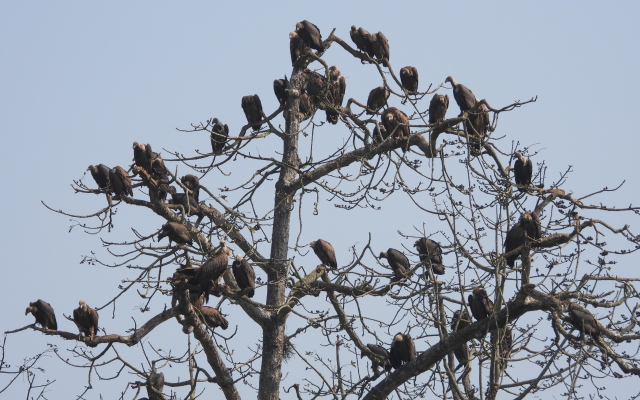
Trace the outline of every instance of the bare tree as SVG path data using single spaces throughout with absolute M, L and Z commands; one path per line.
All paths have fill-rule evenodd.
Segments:
M 89 370 L 85 394 L 95 379 L 111 379 L 128 372 L 121 398 L 196 398 L 203 392 L 235 400 L 248 391 L 262 400 L 275 400 L 289 395 L 301 398 L 360 398 L 369 399 L 430 397 L 464 399 L 523 398 L 554 387 L 572 399 L 598 388 L 602 380 L 639 375 L 636 281 L 613 271 L 614 263 L 637 250 L 640 241 L 627 224 L 618 227 L 608 220 L 615 214 L 638 215 L 638 207 L 609 205 L 609 188 L 574 195 L 565 185 L 569 170 L 550 181 L 540 155 L 498 133 L 498 117 L 536 100 L 499 105 L 475 97 L 470 90 L 448 77 L 461 111 L 457 117 L 428 119 L 431 95 L 449 93 L 450 87 L 430 85 L 425 91 L 406 91 L 393 69 L 385 35 L 359 30 L 357 49 L 331 32 L 318 47 L 312 24 L 302 21 L 291 36 L 293 70 L 288 79 L 277 81 L 279 109 L 263 110 L 257 94 L 241 99 L 248 121 L 239 131 L 230 130 L 221 115 L 184 131 L 207 136 L 207 147 L 190 156 L 166 151 L 164 159 L 148 145 L 135 144 L 135 164 L 128 170 L 115 168 L 93 182 L 74 181 L 76 193 L 103 195 L 106 204 L 90 216 L 52 210 L 85 221 L 78 224 L 89 233 L 100 233 L 113 259 L 89 261 L 123 269 L 124 282 L 111 301 L 96 310 L 117 304 L 124 293 L 135 290 L 146 303 L 140 310 L 157 313 L 126 333 L 85 335 L 33 325 L 25 327 L 80 344 L 66 353 L 54 350 L 62 363 Z M 370 209 L 371 217 L 392 198 L 402 197 L 413 206 L 413 230 L 390 237 L 387 232 L 365 232 L 349 226 L 352 243 L 331 243 L 331 237 L 316 238 L 310 217 L 326 199 L 342 209 Z M 374 111 L 362 98 L 343 101 L 345 80 L 337 67 L 329 66 L 330 51 L 345 51 L 381 76 L 370 88 L 384 87 L 391 94 L 382 108 Z M 151 232 L 132 226 L 134 237 L 121 241 L 108 240 L 111 229 L 118 222 L 117 209 L 127 207 L 142 215 L 145 208 L 164 220 Z M 185 344 L 183 353 L 157 349 L 148 338 L 160 325 L 172 325 L 174 340 Z M 528 154 L 537 163 L 529 179 L 513 180 L 511 164 Z M 323 131 L 337 119 L 343 136 L 328 152 L 318 146 Z M 141 344 L 146 361 L 143 367 L 131 362 L 124 348 Z M 372 236 L 394 240 L 382 248 L 372 248 Z M 349 249 L 352 260 L 335 258 Z M 303 267 L 299 260 L 315 260 L 312 266 Z M 29 372 L 30 363 L 11 373 Z M 252 279 L 250 267 L 259 271 Z

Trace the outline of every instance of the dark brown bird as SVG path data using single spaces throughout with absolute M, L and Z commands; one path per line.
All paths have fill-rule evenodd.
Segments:
M 374 143 L 380 143 L 387 139 L 389 135 L 384 126 L 380 123 L 376 123 L 376 125 L 373 131 L 373 139 Z
M 178 244 L 183 245 L 185 244 L 192 245 L 192 240 L 188 230 L 185 226 L 179 223 L 169 221 L 162 226 L 162 231 L 158 235 L 158 242 L 165 237 L 169 237 L 170 245 L 172 241 Z
M 492 338 L 491 342 L 496 343 L 498 339 L 494 338 L 494 335 L 501 333 L 502 337 L 500 341 L 500 352 L 498 353 L 500 357 L 497 364 L 499 368 L 501 373 L 503 372 L 507 362 L 509 359 L 513 344 L 513 338 L 512 329 L 507 325 L 502 333 L 500 330 L 493 331 L 491 334 Z
M 367 107 L 366 114 L 373 115 L 380 109 L 385 106 L 390 95 L 390 91 L 385 87 L 381 86 L 371 90 L 368 97 L 367 102 Z
M 373 58 L 373 53 L 370 48 L 368 40 L 366 38 L 370 33 L 361 27 L 357 29 L 355 25 L 351 25 L 350 36 L 352 40 L 356 45 L 359 50 L 368 54 Z
M 260 98 L 257 94 L 245 96 L 243 96 L 241 104 L 244 112 L 248 122 L 252 128 L 254 132 L 259 131 L 262 127 L 261 123 L 263 110 Z
M 395 275 L 395 277 L 399 279 L 404 277 L 411 271 L 409 259 L 401 252 L 393 248 L 389 248 L 385 253 L 384 251 L 379 254 L 380 259 L 384 258 L 388 260 L 389 264 L 393 271 Z
M 164 387 L 164 376 L 163 372 L 157 373 L 153 370 L 149 376 L 146 386 L 147 392 L 150 400 L 163 400 L 162 392 Z
M 378 367 L 381 366 L 383 367 L 385 371 L 391 371 L 392 367 L 389 361 L 389 352 L 383 347 L 379 345 L 375 344 L 367 344 L 366 347 L 373 353 L 382 359 L 382 364 L 379 359 L 375 358 L 371 358 L 372 364 L 372 369 L 376 374 L 378 371 Z M 361 353 L 361 359 L 365 356 L 364 352 Z
M 273 83 L 274 93 L 280 105 L 280 106 L 284 106 L 288 97 L 288 93 L 287 90 L 290 89 L 290 83 L 286 75 L 285 75 L 284 79 L 276 79 Z
M 255 281 L 256 277 L 255 272 L 253 268 L 249 262 L 241 256 L 237 255 L 232 265 L 232 271 L 234 275 L 236 282 L 241 290 L 250 298 L 254 297 L 255 289 Z
M 225 241 L 220 241 L 220 247 L 196 272 L 192 283 L 198 285 L 201 293 L 205 294 L 205 299 L 208 303 L 209 294 L 213 288 L 217 287 L 219 280 L 226 271 L 228 264 L 228 259 L 231 254 L 231 250 L 226 245 Z
M 453 92 L 454 98 L 460 109 L 462 114 L 463 112 L 471 110 L 475 105 L 477 100 L 471 91 L 465 85 L 460 84 L 456 81 L 450 76 L 448 76 L 445 81 L 451 83 L 453 87 Z
M 310 96 L 304 91 L 299 98 L 299 112 L 301 115 L 303 121 L 313 116 L 315 112 L 316 108 Z
M 337 269 L 338 266 L 336 260 L 335 251 L 332 245 L 328 242 L 322 239 L 317 239 L 319 240 L 310 242 L 310 245 L 314 252 L 323 264 L 333 269 Z
M 182 205 L 187 216 L 197 215 L 202 218 L 204 215 L 201 210 L 197 201 L 193 196 L 190 196 L 184 193 L 171 193 L 172 200 L 167 203 L 177 205 Z
M 394 107 L 389 107 L 383 111 L 382 116 L 382 123 L 389 135 L 391 135 L 397 139 L 408 138 L 410 134 L 409 120 L 406 114 L 400 110 Z
M 112 187 L 113 191 L 116 196 L 126 195 L 133 196 L 131 180 L 126 171 L 120 166 L 116 166 L 115 168 L 111 169 L 109 177 Z
M 141 144 L 137 142 L 133 142 L 134 160 L 136 165 L 144 169 L 145 171 L 150 172 L 153 155 L 152 149 L 150 144 Z
M 327 82 L 326 78 L 322 75 L 314 71 L 312 71 L 307 68 L 304 72 L 306 83 L 306 91 L 314 102 L 315 104 L 319 103 L 318 96 L 323 90 L 327 86 Z
M 448 95 L 443 95 L 435 94 L 430 102 L 429 109 L 429 124 L 435 124 L 444 121 L 449 104 L 449 100 Z
M 87 170 L 90 172 L 97 185 L 99 189 L 107 189 L 110 185 L 110 169 L 103 164 L 99 164 L 98 166 L 90 165 Z
M 462 311 L 458 310 L 454 312 L 451 323 L 452 333 L 463 329 L 472 324 L 471 318 L 467 311 Z M 454 354 L 459 363 L 459 364 L 466 365 L 468 364 L 471 358 L 469 348 L 466 342 L 454 349 Z
M 411 66 L 407 66 L 400 69 L 400 79 L 403 87 L 410 93 L 417 93 L 418 89 L 418 71 L 416 67 Z
M 98 314 L 95 309 L 88 306 L 84 300 L 79 300 L 79 307 L 73 311 L 73 320 L 79 330 L 79 336 L 82 335 L 92 338 L 97 334 L 98 330 Z
M 493 302 L 489 298 L 487 293 L 485 289 L 481 287 L 475 287 L 472 292 L 468 297 L 468 303 L 472 314 L 475 319 L 479 321 L 485 318 L 490 315 L 493 309 Z
M 478 102 L 471 113 L 469 115 L 469 125 L 467 128 L 467 132 L 480 138 L 484 137 L 486 133 L 490 126 L 489 112 L 486 106 L 486 101 L 482 100 L 483 101 Z
M 303 21 L 296 23 L 296 32 L 302 40 L 306 46 L 321 52 L 324 51 L 321 34 L 319 28 L 315 25 L 307 20 L 303 20 Z
M 294 66 L 300 57 L 311 51 L 307 46 L 306 46 L 304 42 L 297 32 L 294 31 L 289 33 L 290 43 L 290 50 L 292 66 Z
M 213 118 L 211 122 L 211 132 L 210 137 L 212 150 L 213 154 L 221 154 L 228 140 L 229 132 L 229 128 L 227 124 L 224 124 L 216 118 Z
M 388 62 L 390 58 L 390 49 L 388 41 L 384 34 L 381 32 L 376 33 L 370 33 L 365 35 L 365 39 L 368 43 L 368 48 L 370 51 L 368 54 L 372 57 L 374 57 L 384 62 Z
M 516 184 L 522 186 L 517 189 L 521 192 L 527 192 L 527 186 L 532 185 L 533 168 L 531 160 L 523 156 L 520 152 L 516 152 L 514 155 L 516 158 L 513 169 Z
M 599 325 L 596 319 L 593 315 L 586 311 L 576 308 L 571 308 L 569 311 L 569 316 L 564 318 L 565 321 L 571 324 L 574 328 L 579 330 L 581 334 L 580 336 L 580 340 L 584 340 L 584 335 L 587 334 L 593 338 L 597 340 L 600 336 L 600 330 Z
M 25 315 L 31 313 L 35 317 L 35 321 L 34 325 L 39 324 L 43 329 L 57 330 L 57 323 L 54 311 L 50 304 L 40 299 L 34 302 L 30 302 L 30 306 L 26 308 Z
M 346 87 L 346 81 L 344 77 L 337 66 L 334 65 L 329 68 L 329 86 L 328 99 L 331 107 L 327 108 L 326 113 L 326 117 L 327 121 L 333 124 L 337 124 L 339 116 L 338 112 L 332 109 L 341 107 L 345 95 Z
M 414 360 L 416 356 L 416 351 L 414 342 L 410 335 L 408 334 L 397 333 L 392 342 L 389 354 L 390 363 L 393 368 L 397 369 L 406 364 Z
M 193 196 L 197 203 L 199 199 L 200 186 L 199 179 L 196 175 L 188 174 L 181 178 L 181 181 L 184 186 L 190 190 L 192 198 Z
M 445 274 L 445 268 L 442 264 L 443 260 L 442 251 L 440 244 L 430 239 L 424 237 L 415 241 L 414 246 L 417 250 L 420 261 L 424 263 L 425 267 L 429 268 L 430 267 L 434 274 L 441 275 Z
M 212 328 L 220 327 L 225 331 L 228 327 L 229 323 L 219 311 L 215 308 L 206 306 L 202 306 L 200 309 L 203 319 L 206 324 Z
M 541 224 L 537 214 L 535 211 L 522 213 L 519 222 L 514 225 L 507 233 L 504 245 L 506 254 L 517 248 L 525 244 L 527 237 L 534 239 L 538 239 L 541 238 Z M 509 267 L 513 267 L 517 258 L 520 256 L 520 252 L 507 257 L 506 261 Z

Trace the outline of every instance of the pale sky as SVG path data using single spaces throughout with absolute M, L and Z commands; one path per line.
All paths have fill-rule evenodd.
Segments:
M 209 150 L 209 138 L 204 134 L 186 134 L 175 131 L 216 116 L 230 125 L 233 136 L 246 122 L 240 106 L 241 96 L 258 93 L 267 114 L 278 108 L 271 82 L 291 72 L 288 35 L 297 21 L 307 19 L 319 26 L 324 38 L 336 27 L 335 34 L 350 43 L 348 31 L 353 24 L 384 33 L 391 45 L 391 61 L 396 72 L 407 64 L 419 68 L 421 89 L 441 84 L 449 74 L 496 107 L 537 96 L 537 102 L 501 116 L 497 131 L 507 151 L 512 140 L 539 152 L 534 162 L 546 161 L 548 181 L 555 179 L 571 165 L 573 172 L 566 187 L 581 195 L 626 182 L 622 189 L 602 200 L 621 207 L 637 202 L 640 191 L 639 170 L 632 166 L 640 143 L 632 117 L 640 107 L 640 52 L 638 47 L 640 7 L 637 2 L 493 2 L 489 3 L 413 2 L 337 2 L 315 3 L 289 2 L 229 2 L 222 5 L 206 2 L 115 2 L 104 5 L 92 3 L 6 2 L 0 15 L 0 130 L 5 138 L 2 165 L 6 203 L 2 210 L 4 268 L 2 331 L 16 329 L 34 321 L 23 313 L 29 302 L 41 298 L 53 304 L 62 329 L 75 332 L 73 324 L 65 319 L 83 298 L 92 306 L 102 306 L 117 293 L 117 285 L 136 273 L 79 263 L 93 252 L 105 256 L 100 239 L 119 241 L 133 238 L 130 225 L 152 232 L 160 227 L 161 220 L 147 211 L 120 209 L 112 234 L 86 235 L 70 218 L 48 211 L 41 203 L 76 214 L 90 214 L 105 205 L 102 196 L 75 194 L 69 185 L 84 176 L 88 164 L 131 165 L 133 141 L 150 143 L 168 159 L 167 149 L 193 156 L 195 149 Z M 330 218 L 310 218 L 302 243 L 335 231 L 339 258 L 349 259 L 348 246 L 366 241 L 371 231 L 377 247 L 397 238 L 396 232 L 421 223 L 405 221 L 416 215 L 394 210 L 393 200 L 379 213 L 336 211 L 329 203 L 323 207 Z M 338 64 L 347 80 L 347 96 L 364 102 L 370 89 L 379 85 L 375 69 L 353 60 L 336 44 L 324 54 L 328 64 Z M 8 336 L 6 361 L 13 366 L 52 343 L 66 350 L 75 344 L 29 330 Z M 67 398 L 82 393 L 87 371 L 75 371 L 53 357 L 45 362 L 48 379 L 56 379 L 47 398 Z M 122 333 L 132 326 L 131 314 L 140 325 L 150 316 L 133 309 L 144 302 L 133 292 L 115 307 L 101 310 L 101 324 L 110 333 Z M 117 398 L 123 386 L 95 380 L 85 398 Z M 364 226 L 357 234 L 345 228 L 362 217 L 395 223 L 385 237 L 380 224 Z M 154 343 L 171 343 L 171 335 L 183 335 L 172 320 L 150 340 Z M 332 127 L 323 134 L 320 149 L 342 144 L 342 130 Z M 24 398 L 25 382 L 20 378 L 2 398 Z M 625 398 L 633 394 L 622 386 L 608 385 L 607 395 Z M 637 257 L 617 266 L 622 276 L 639 263 Z M 153 314 L 171 301 L 168 297 L 159 300 Z M 457 115 L 458 110 L 452 99 L 448 117 Z M 226 305 L 226 313 L 241 312 L 236 306 Z M 226 169 L 244 168 L 240 160 Z M 212 176 L 206 186 L 218 188 Z M 8 380 L 0 374 L 0 389 Z M 206 392 L 218 396 L 217 387 Z M 272 195 L 263 200 L 272 206 Z M 179 177 L 187 172 L 179 165 Z M 93 185 L 90 175 L 83 179 Z

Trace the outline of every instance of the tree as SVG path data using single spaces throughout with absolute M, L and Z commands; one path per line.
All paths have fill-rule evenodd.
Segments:
M 432 93 L 448 93 L 443 85 L 414 95 L 404 91 L 389 59 L 359 51 L 332 33 L 323 41 L 322 50 L 311 52 L 305 44 L 294 61 L 285 103 L 270 115 L 260 111 L 264 130 L 255 128 L 254 120 L 234 133 L 214 118 L 189 130 L 211 136 L 212 148 L 189 158 L 175 151 L 165 171 L 150 150 L 147 163 L 137 160 L 132 170 L 135 193 L 115 189 L 115 173 L 108 188 L 97 189 L 91 181 L 75 181 L 78 194 L 99 194 L 107 205 L 91 215 L 73 216 L 91 221 L 78 224 L 89 232 L 103 234 L 113 260 L 92 259 L 88 261 L 115 267 L 128 267 L 139 275 L 127 279 L 111 303 L 134 288 L 146 302 L 140 311 L 155 313 L 131 332 L 80 337 L 75 332 L 45 330 L 34 326 L 27 327 L 80 343 L 71 352 L 90 368 L 88 387 L 115 363 L 137 376 L 122 391 L 131 396 L 174 366 L 190 379 L 165 376 L 164 394 L 190 398 L 215 385 L 227 398 L 239 398 L 240 387 L 255 387 L 260 399 L 278 399 L 283 391 L 295 390 L 298 396 L 386 398 L 426 395 L 460 398 L 526 397 L 529 393 L 564 385 L 571 398 L 577 396 L 584 383 L 638 373 L 633 345 L 636 336 L 635 280 L 611 274 L 611 267 L 621 257 L 637 250 L 638 240 L 628 226 L 614 226 L 606 218 L 617 211 L 635 215 L 639 210 L 586 202 L 589 198 L 603 197 L 610 189 L 577 196 L 562 188 L 569 171 L 549 183 L 544 165 L 538 162 L 531 186 L 515 185 L 508 167 L 513 164 L 516 149 L 528 153 L 526 145 L 509 146 L 506 139 L 497 133 L 499 115 L 515 110 L 529 102 L 499 106 L 472 98 L 472 106 L 456 117 L 429 124 L 427 112 Z M 321 213 L 326 197 L 341 209 L 369 208 L 373 219 L 388 197 L 406 195 L 416 210 L 415 229 L 389 238 L 385 248 L 373 248 L 370 237 L 388 232 L 362 232 L 353 226 L 353 243 L 332 243 L 337 250 L 352 249 L 351 261 L 338 258 L 338 269 L 318 263 L 304 240 L 317 240 L 313 230 L 308 228 L 310 213 Z M 385 86 L 392 93 L 387 105 L 402 109 L 410 117 L 410 135 L 403 124 L 395 125 L 399 115 L 385 105 L 375 114 L 367 114 L 364 100 L 348 99 L 343 108 L 334 89 L 336 69 L 329 66 L 330 51 L 346 51 L 364 64 L 362 68 L 376 68 L 381 78 L 370 87 Z M 253 299 L 246 296 L 230 269 L 209 275 L 196 272 L 221 254 L 228 257 L 227 247 L 248 259 L 267 278 L 260 282 Z M 141 231 L 132 226 L 134 235 L 123 242 L 109 240 L 109 230 L 121 222 L 115 212 L 119 208 L 132 208 L 142 217 L 144 208 L 163 218 L 154 231 Z M 412 335 L 418 354 L 388 375 L 381 369 L 386 360 L 366 344 L 380 344 L 387 349 L 398 332 Z M 221 334 L 207 318 L 199 294 L 219 295 L 216 308 L 224 309 L 231 326 L 241 312 L 251 319 L 238 324 L 236 335 Z M 153 346 L 153 331 L 168 325 L 188 350 L 179 356 Z M 476 315 L 469 303 L 474 288 L 484 287 L 493 304 L 487 317 L 472 321 L 465 318 L 465 311 Z M 410 272 L 393 272 L 377 255 L 393 247 L 410 257 Z M 328 115 L 340 114 L 340 132 L 348 132 L 341 147 L 323 144 Z M 140 345 L 148 354 L 145 369 L 129 364 L 121 345 Z M 522 214 L 541 221 L 542 235 L 515 233 Z M 413 243 L 426 237 L 442 244 L 444 259 L 413 248 Z M 458 369 L 454 351 L 472 345 L 472 360 L 464 360 Z M 300 376 L 295 385 L 282 388 L 283 373 L 289 369 Z M 201 187 L 190 187 L 180 177 L 186 171 L 199 176 Z M 503 246 L 508 234 L 522 239 L 506 252 Z M 213 283 L 211 277 L 222 272 L 225 285 Z M 234 184 L 212 190 L 217 179 Z M 268 143 L 277 139 L 281 149 L 270 151 Z M 445 275 L 438 275 L 434 263 L 445 265 Z M 451 326 L 454 311 L 461 311 L 458 324 Z M 170 229 L 188 231 L 187 240 Z M 319 69 L 315 74 L 307 69 L 311 63 Z M 388 317 L 378 311 L 387 305 Z M 307 197 L 315 197 L 310 211 Z

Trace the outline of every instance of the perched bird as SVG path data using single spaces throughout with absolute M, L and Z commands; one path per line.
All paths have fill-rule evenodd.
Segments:
M 487 293 L 485 289 L 481 287 L 475 287 L 472 292 L 468 297 L 468 303 L 472 314 L 475 319 L 479 321 L 485 318 L 490 315 L 493 309 L 493 302 L 489 298 Z
M 448 76 L 445 81 L 451 83 L 453 87 L 453 92 L 454 98 L 460 109 L 461 114 L 472 109 L 475 105 L 477 101 L 471 90 L 456 81 L 450 76 Z
M 185 226 L 179 223 L 169 221 L 162 226 L 162 231 L 158 235 L 158 241 L 165 237 L 169 238 L 170 246 L 172 241 L 178 244 L 183 245 L 185 244 L 192 245 L 192 240 L 188 230 Z
M 382 123 L 389 135 L 393 135 L 393 137 L 397 139 L 408 138 L 410 134 L 409 120 L 406 114 L 400 110 L 394 107 L 389 107 L 383 111 L 382 116 Z
M 403 87 L 410 93 L 416 93 L 418 90 L 418 71 L 416 67 L 411 66 L 407 66 L 400 69 L 400 79 Z
M 424 263 L 425 267 L 430 267 L 434 274 L 441 275 L 445 274 L 445 268 L 442 264 L 443 260 L 442 251 L 440 244 L 430 239 L 424 237 L 417 240 L 414 244 L 414 246 L 417 250 L 420 261 Z
M 310 242 L 310 245 L 314 252 L 320 260 L 322 264 L 329 267 L 336 270 L 338 266 L 336 260 L 335 251 L 332 245 L 328 242 L 322 239 L 317 239 L 319 240 Z
M 527 186 L 532 185 L 532 180 L 533 168 L 531 160 L 523 156 L 520 152 L 516 152 L 514 155 L 516 159 L 514 163 L 513 171 L 514 171 L 515 182 L 517 185 L 524 186 L 517 189 L 521 192 L 527 192 Z
M 380 259 L 384 258 L 388 260 L 389 264 L 393 271 L 395 275 L 395 277 L 399 279 L 405 277 L 410 271 L 410 264 L 408 258 L 401 252 L 393 248 L 389 248 L 386 252 L 382 251 L 379 255 Z
M 472 324 L 471 319 L 467 311 L 456 310 L 452 318 L 451 325 L 452 333 L 463 329 Z M 459 364 L 466 365 L 468 364 L 471 358 L 469 348 L 466 342 L 454 349 L 454 354 L 459 363 Z
M 569 311 L 569 316 L 564 318 L 564 320 L 572 325 L 576 329 L 578 329 L 581 334 L 580 336 L 580 340 L 584 340 L 584 335 L 586 334 L 590 335 L 593 339 L 597 340 L 600 336 L 600 330 L 599 325 L 595 317 L 587 311 L 586 311 L 573 307 Z
M 245 96 L 242 99 L 241 105 L 242 107 L 248 122 L 251 126 L 254 132 L 259 131 L 262 127 L 262 122 L 261 124 L 263 110 L 260 98 L 257 94 Z
M 376 374 L 378 371 L 378 367 L 381 366 L 383 367 L 385 371 L 391 371 L 392 367 L 389 361 L 389 352 L 383 347 L 379 345 L 375 344 L 367 344 L 366 347 L 373 353 L 382 359 L 382 364 L 379 359 L 375 358 L 371 358 L 372 364 L 372 369 Z M 365 352 L 361 352 L 361 358 L 365 356 Z
M 315 25 L 307 20 L 303 20 L 303 21 L 296 23 L 296 32 L 302 40 L 306 46 L 319 51 L 325 51 L 322 43 L 322 39 L 319 28 Z
M 212 149 L 213 154 L 219 154 L 223 151 L 228 139 L 229 133 L 229 128 L 227 124 L 224 124 L 216 118 L 211 119 L 211 132 L 210 137 Z
M 190 196 L 184 193 L 171 193 L 172 200 L 169 201 L 169 204 L 182 205 L 187 216 L 198 215 L 199 217 L 203 217 L 203 214 L 197 201 L 194 196 Z
M 290 83 L 286 75 L 285 75 L 284 79 L 278 79 L 274 80 L 273 84 L 274 92 L 278 101 L 280 106 L 284 106 L 286 102 L 288 95 L 287 90 L 290 89 Z
M 329 68 L 329 87 L 328 98 L 329 102 L 332 107 L 326 109 L 326 115 L 327 121 L 333 124 L 337 124 L 339 116 L 338 112 L 331 108 L 337 108 L 341 107 L 345 95 L 346 87 L 346 81 L 344 77 L 337 66 L 334 65 Z
M 499 367 L 500 373 L 502 373 L 510 356 L 513 344 L 513 337 L 512 330 L 509 326 L 505 326 L 504 331 L 496 330 L 491 333 L 492 338 L 491 342 L 496 344 L 499 340 L 500 348 L 499 355 L 500 357 L 497 361 L 497 366 Z M 501 335 L 501 339 L 494 338 L 495 335 Z
M 390 363 L 395 370 L 401 367 L 401 366 L 414 360 L 416 356 L 416 351 L 414 342 L 409 334 L 396 333 L 392 342 L 389 354 Z
M 79 307 L 73 311 L 73 320 L 79 330 L 79 336 L 82 335 L 92 338 L 97 334 L 98 330 L 98 314 L 96 310 L 88 306 L 84 300 L 79 300 Z
M 367 107 L 366 114 L 373 115 L 380 109 L 385 106 L 390 95 L 390 91 L 385 87 L 381 86 L 371 90 L 368 97 L 367 102 Z
M 188 174 L 180 178 L 183 185 L 189 189 L 191 193 L 190 194 L 198 203 L 199 199 L 200 184 L 199 179 L 196 175 Z
M 237 284 L 242 291 L 250 298 L 254 297 L 255 289 L 255 281 L 256 277 L 255 272 L 253 268 L 249 262 L 241 256 L 237 255 L 232 265 L 232 271 Z
M 365 40 L 369 43 L 367 45 L 369 50 L 368 53 L 371 57 L 374 57 L 384 62 L 388 62 L 390 58 L 390 49 L 388 41 L 384 34 L 381 32 L 376 33 L 369 33 L 364 36 Z
M 294 66 L 300 57 L 311 51 L 305 44 L 304 42 L 297 32 L 293 31 L 289 33 L 290 43 L 290 51 L 292 66 Z
M 133 196 L 131 180 L 126 171 L 120 166 L 116 166 L 116 167 L 110 170 L 109 178 L 112 186 L 113 191 L 116 196 L 126 195 Z
M 199 286 L 200 292 L 203 293 L 207 302 L 210 294 L 211 290 L 218 286 L 218 281 L 226 271 L 228 264 L 228 259 L 231 254 L 231 250 L 226 246 L 226 242 L 224 240 L 220 242 L 220 247 L 195 273 L 192 283 Z
M 150 400 L 163 400 L 162 392 L 164 387 L 164 375 L 162 372 L 158 373 L 152 371 L 148 379 L 146 386 L 147 392 L 147 396 L 148 394 Z
M 372 134 L 374 143 L 380 143 L 387 139 L 389 135 L 385 128 L 382 124 L 378 123 L 377 122 Z
M 350 31 L 350 36 L 352 40 L 358 49 L 363 52 L 367 53 L 371 53 L 370 56 L 373 57 L 373 52 L 369 48 L 369 43 L 367 39 L 365 39 L 370 33 L 361 27 L 357 29 L 355 25 L 352 25 Z
M 443 95 L 435 94 L 430 102 L 429 109 L 429 124 L 435 124 L 444 121 L 446 113 L 448 109 L 449 104 L 449 100 L 448 95 Z
M 57 330 L 57 323 L 54 311 L 50 304 L 40 299 L 34 302 L 30 302 L 30 306 L 26 307 L 25 315 L 31 313 L 35 317 L 35 321 L 34 325 L 39 324 L 43 329 Z
M 308 68 L 304 70 L 304 74 L 306 83 L 306 91 L 311 98 L 314 102 L 314 104 L 319 104 L 318 96 L 323 90 L 326 86 L 327 81 L 324 76 L 314 71 L 308 70 Z
M 99 189 L 107 189 L 110 185 L 110 169 L 103 164 L 99 164 L 98 166 L 90 165 L 87 170 L 90 172 L 97 185 Z
M 311 98 L 308 93 L 304 92 L 299 96 L 299 112 L 301 115 L 303 121 L 311 117 L 315 113 L 316 108 Z
M 137 142 L 133 142 L 134 160 L 136 165 L 144 169 L 145 171 L 150 172 L 151 167 L 151 163 L 153 156 L 153 152 L 150 144 L 141 144 Z
M 469 119 L 469 124 L 467 127 L 467 133 L 474 135 L 480 138 L 484 137 L 486 133 L 489 128 L 490 124 L 489 112 L 486 106 L 486 100 L 482 100 L 477 102 L 475 106 L 470 113 L 468 117 Z
M 219 311 L 218 309 L 211 307 L 203 306 L 200 310 L 205 323 L 212 328 L 220 327 L 225 331 L 228 327 L 229 323 Z
M 514 225 L 507 233 L 504 244 L 506 254 L 517 248 L 525 244 L 527 237 L 534 239 L 539 239 L 541 236 L 541 224 L 537 213 L 535 211 L 522 213 L 519 222 Z M 506 261 L 509 267 L 513 267 L 517 258 L 521 255 L 517 253 L 507 257 Z

